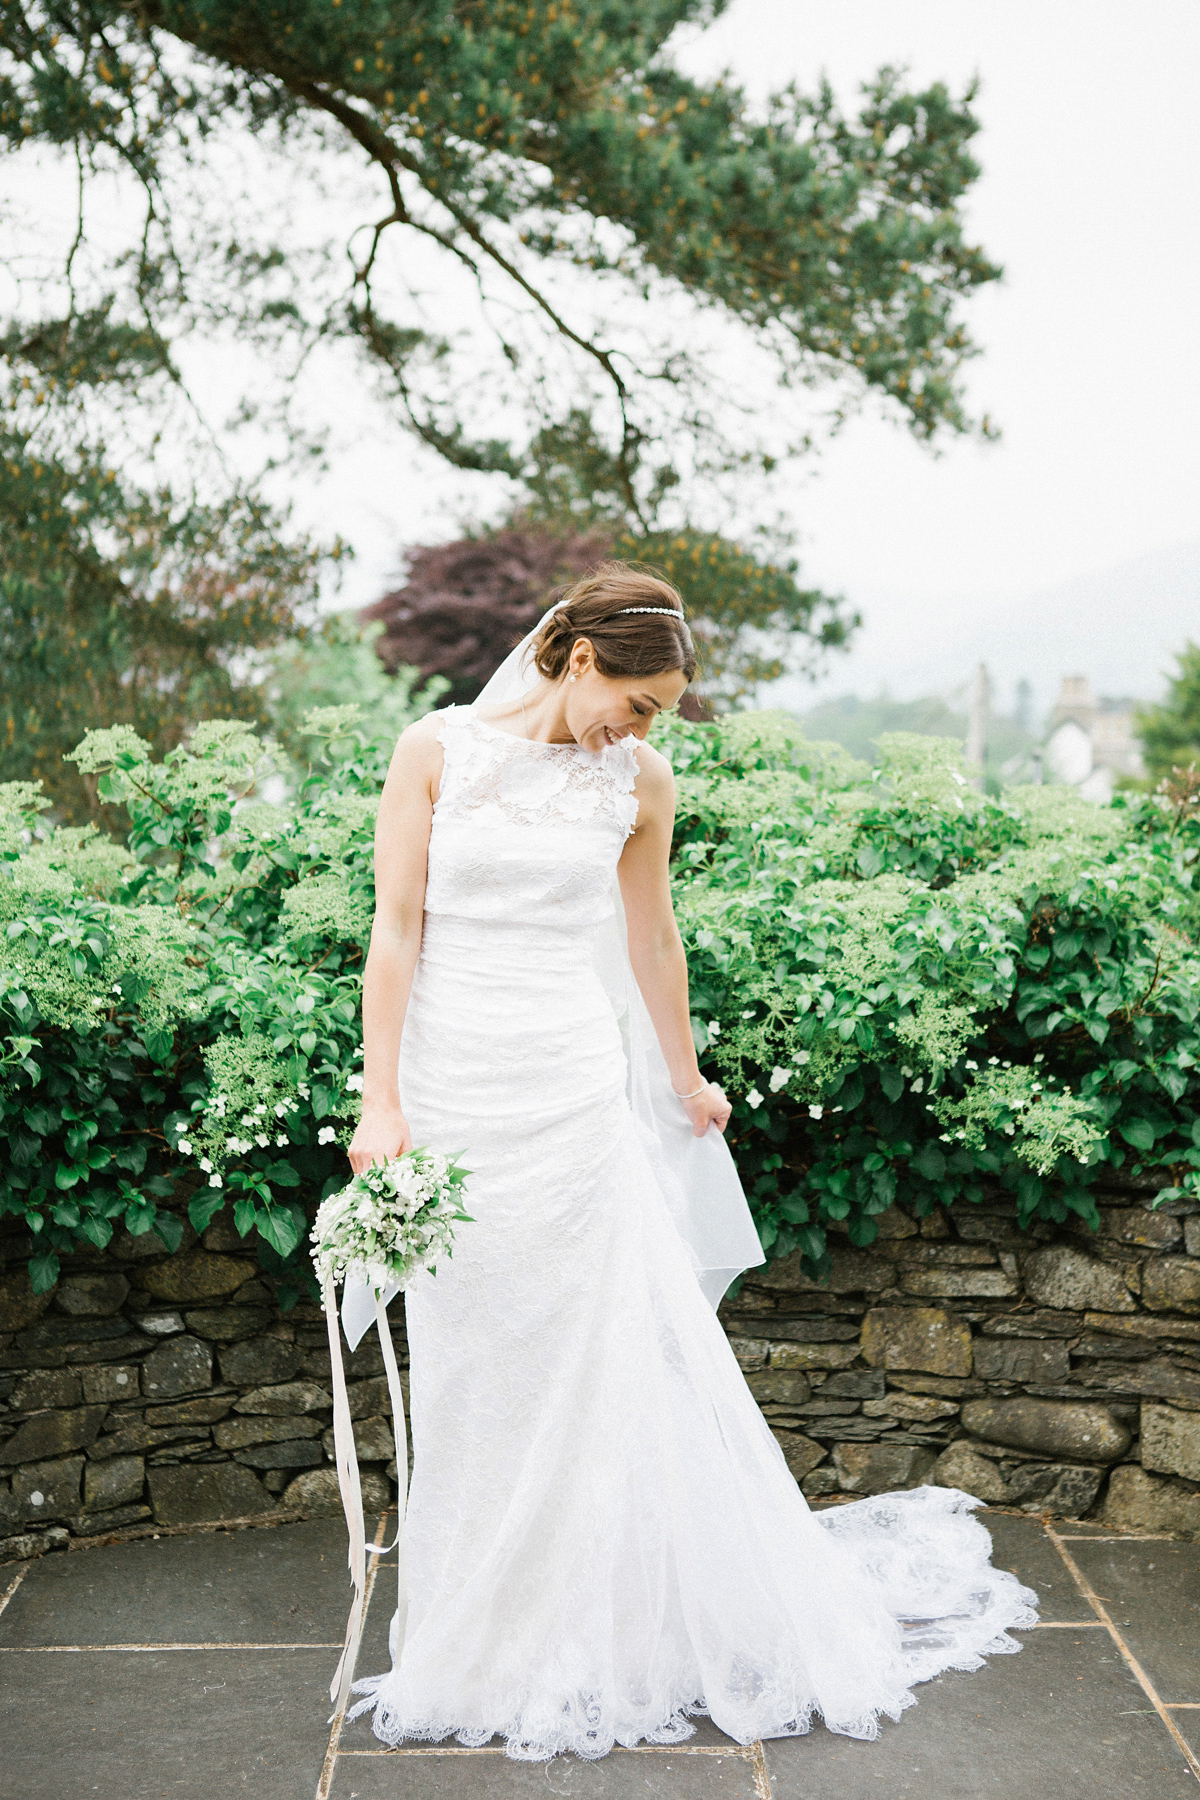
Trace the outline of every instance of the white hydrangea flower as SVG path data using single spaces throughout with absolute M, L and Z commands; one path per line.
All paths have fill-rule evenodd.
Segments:
M 811 1119 L 818 1120 L 823 1116 L 824 1109 L 822 1105 L 814 1103 L 809 1105 L 808 1112 Z
M 747 1104 L 753 1109 L 757 1109 L 763 1102 L 763 1096 L 756 1088 L 752 1088 L 746 1096 Z
M 192 1155 L 193 1146 L 190 1141 L 180 1136 L 177 1146 L 178 1152 L 183 1155 Z
M 213 1188 L 220 1188 L 222 1185 L 222 1177 L 216 1173 L 210 1173 L 209 1178 L 208 1185 Z
M 277 1147 L 285 1147 L 290 1143 L 286 1133 L 278 1133 L 275 1139 L 275 1143 Z
M 206 1173 L 212 1171 L 212 1162 L 206 1157 L 200 1159 L 199 1166 L 202 1171 Z
M 319 1145 L 327 1144 L 335 1141 L 337 1136 L 336 1129 L 331 1126 L 324 1126 L 319 1129 L 317 1136 L 317 1141 Z
M 346 1078 L 346 1086 L 348 1090 L 355 1092 L 362 1092 L 364 1084 L 364 1078 L 362 1074 L 352 1074 Z
M 806 1050 L 802 1050 L 796 1054 L 794 1060 L 799 1067 L 808 1064 L 810 1060 L 810 1053 Z
M 265 1148 L 269 1146 L 269 1139 L 266 1134 L 261 1132 L 255 1135 L 254 1142 L 261 1148 Z
M 792 1070 L 776 1066 L 772 1071 L 769 1081 L 770 1092 L 777 1092 L 784 1087 L 793 1074 Z

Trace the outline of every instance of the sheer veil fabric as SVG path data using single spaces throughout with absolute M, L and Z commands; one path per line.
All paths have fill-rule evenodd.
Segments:
M 393 1619 L 390 1670 L 354 1683 L 382 1741 L 505 1738 L 508 1755 L 541 1761 L 565 1750 L 593 1760 L 620 1744 L 680 1742 L 702 1712 L 735 1741 L 804 1733 L 819 1716 L 831 1730 L 867 1739 L 914 1701 L 912 1685 L 1020 1647 L 1008 1630 L 1035 1622 L 1033 1593 L 990 1565 L 990 1541 L 965 1494 L 929 1485 L 812 1514 L 749 1390 L 714 1309 L 730 1279 L 763 1256 L 722 1134 L 693 1137 L 631 973 L 613 875 L 636 818 L 637 755 L 629 738 L 598 752 L 528 740 L 485 718 L 530 687 L 529 634 L 470 708 L 446 708 L 439 720 L 445 767 L 431 830 L 423 937 L 401 1044 L 400 1092 L 416 1141 L 459 1154 L 475 1176 L 452 1259 L 406 1288 L 414 1465 L 407 1520 L 408 1612 Z M 348 1290 L 342 1318 L 352 1344 L 376 1315 L 370 1295 Z

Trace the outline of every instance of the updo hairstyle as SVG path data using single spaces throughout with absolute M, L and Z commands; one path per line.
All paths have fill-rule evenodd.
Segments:
M 662 577 L 618 561 L 600 563 L 564 590 L 555 611 L 531 645 L 533 662 L 540 675 L 558 681 L 566 674 L 573 645 L 583 637 L 592 644 L 597 671 L 607 678 L 649 676 L 679 670 L 690 683 L 697 669 L 696 651 L 685 619 L 682 600 L 676 589 Z M 660 610 L 630 612 L 629 608 L 652 608 Z

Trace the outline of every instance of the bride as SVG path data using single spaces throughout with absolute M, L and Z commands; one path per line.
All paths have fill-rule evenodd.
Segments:
M 700 1072 L 690 1030 L 686 966 L 667 880 L 675 795 L 670 763 L 645 740 L 656 716 L 677 706 L 697 666 L 680 596 L 666 581 L 620 564 L 604 564 L 568 590 L 471 705 L 430 713 L 401 735 L 382 796 L 376 841 L 377 909 L 364 983 L 365 1090 L 349 1158 L 356 1172 L 420 1143 L 457 1154 L 470 1170 L 470 1224 L 460 1228 L 453 1258 L 406 1290 L 414 1466 L 407 1527 L 409 1603 L 402 1631 L 393 1620 L 391 1671 L 356 1683 L 382 1740 L 505 1737 L 509 1755 L 602 1757 L 615 1745 L 681 1741 L 700 1712 L 738 1742 L 807 1732 L 816 1714 L 834 1731 L 866 1739 L 913 1701 L 912 1684 L 1018 1647 L 1006 1628 L 1033 1622 L 1034 1594 L 989 1564 L 990 1541 L 962 1493 L 926 1486 L 812 1514 L 750 1393 L 714 1311 L 733 1276 L 763 1258 L 723 1135 L 731 1104 Z

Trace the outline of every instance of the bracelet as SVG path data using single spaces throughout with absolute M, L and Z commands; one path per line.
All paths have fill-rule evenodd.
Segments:
M 688 1094 L 679 1094 L 676 1090 L 676 1096 L 684 1100 L 695 1097 L 705 1089 L 709 1084 L 707 1081 L 703 1081 L 699 1087 Z

